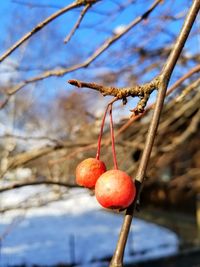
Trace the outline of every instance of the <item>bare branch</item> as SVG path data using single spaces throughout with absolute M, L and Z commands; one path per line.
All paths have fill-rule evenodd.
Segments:
M 79 64 L 74 65 L 68 68 L 64 68 L 57 70 L 52 70 L 46 71 L 39 75 L 31 78 L 20 83 L 16 85 L 8 91 L 8 95 L 10 95 L 14 94 L 28 84 L 36 82 L 53 76 L 62 76 L 66 74 L 82 68 L 84 68 L 88 66 L 99 56 L 105 51 L 115 42 L 119 39 L 134 27 L 143 20 L 147 18 L 150 14 L 158 5 L 163 0 L 156 0 L 148 10 L 142 15 L 133 20 L 130 24 L 125 27 L 123 31 L 122 30 L 119 34 L 115 34 L 111 37 L 106 40 L 105 41 L 92 55 L 83 62 Z M 74 3 L 75 7 L 81 6 L 80 5 L 82 4 L 77 5 L 77 3 Z M 10 53 L 9 54 L 5 56 L 2 60 L 7 57 Z M 0 61 L 1 63 L 1 59 L 0 57 Z
M 58 17 L 72 9 L 76 8 L 85 4 L 85 1 L 83 0 L 81 1 L 75 1 L 69 5 L 65 7 L 54 13 L 44 20 L 34 27 L 31 31 L 27 33 L 12 46 L 0 57 L 0 62 L 1 62 L 12 53 L 21 45 L 26 41 L 32 36 L 43 28 L 48 24 Z
M 10 134 L 7 133 L 3 135 L 0 135 L 0 139 L 9 138 L 18 139 L 27 141 L 28 140 L 37 140 L 35 141 L 42 140 L 46 140 L 53 143 L 62 145 L 64 144 L 64 142 L 58 139 L 49 137 L 50 136 L 26 136 L 24 135 Z
M 53 146 L 49 147 L 45 147 L 40 149 L 37 148 L 30 151 L 19 154 L 16 155 L 9 159 L 8 169 L 15 168 L 17 168 L 16 167 L 24 164 L 29 162 L 30 161 L 34 159 L 36 159 L 42 156 L 46 155 L 59 148 L 59 146 Z
M 78 20 L 74 26 L 71 31 L 66 37 L 64 40 L 64 42 L 65 44 L 69 42 L 72 37 L 77 29 L 78 29 L 81 23 L 81 22 L 83 19 L 85 15 L 91 6 L 91 4 L 87 4 L 82 11 L 78 19 Z
M 17 224 L 19 224 L 24 217 L 23 215 L 19 216 L 18 216 L 14 218 L 11 222 L 1 234 L 0 237 L 0 242 L 2 242 L 11 231 L 16 228 Z
M 160 123 L 159 130 L 160 132 L 164 132 L 168 126 L 169 128 L 178 118 L 182 117 L 185 112 L 188 111 L 188 113 L 191 112 L 193 112 L 193 108 L 196 108 L 196 104 L 197 106 L 200 100 L 200 92 L 199 92 L 193 97 L 192 101 L 189 101 L 177 109 L 176 112 L 174 112 L 173 116 L 167 118 L 164 122 Z M 185 94 L 191 90 L 198 87 L 200 83 L 200 78 L 199 78 L 189 85 L 183 92 L 185 91 Z M 173 103 L 170 104 L 170 107 L 167 108 L 169 109 L 173 106 L 177 105 L 177 104 L 182 94 L 175 99 L 174 99 Z
M 75 156 L 77 154 L 81 152 L 88 151 L 88 150 L 96 148 L 96 142 L 92 143 L 81 144 L 84 146 L 83 147 L 79 148 L 66 155 L 54 160 L 50 160 L 49 163 L 50 165 L 59 163 L 64 161 Z M 116 138 L 120 135 L 132 125 L 132 123 L 136 121 L 140 118 L 142 117 L 155 107 L 155 103 L 153 103 L 146 108 L 144 112 L 138 115 L 134 116 L 131 117 L 125 124 L 121 126 L 117 132 L 116 131 L 115 138 Z M 189 72 L 184 75 L 175 83 L 171 86 L 167 92 L 167 95 L 170 95 L 177 87 L 177 86 L 181 84 L 180 82 L 183 82 L 193 74 L 197 72 L 198 72 L 199 68 L 197 65 L 196 67 L 192 68 Z M 143 145 L 141 147 L 141 142 L 143 143 L 143 141 L 136 140 L 136 143 L 132 141 L 130 142 L 132 143 L 127 145 L 135 147 L 140 147 L 142 151 Z M 102 141 L 102 146 L 106 146 L 107 147 L 110 143 L 110 138 L 106 138 L 106 139 Z M 192 83 L 189 87 L 191 91 L 191 86 L 193 88 L 198 85 L 195 81 L 194 86 Z M 192 103 L 187 103 L 189 104 L 184 106 L 184 111 L 185 109 L 189 109 L 189 105 L 192 105 Z M 195 103 L 199 101 L 198 97 L 197 95 L 194 99 Z M 121 141 L 117 141 L 116 144 L 121 145 Z M 188 94 L 188 87 L 184 90 L 184 93 L 186 89 Z M 169 119 L 175 119 L 170 117 L 169 117 Z M 160 131 L 161 129 L 163 127 L 160 127 Z M 125 143 L 122 144 L 125 145 Z
M 73 184 L 66 183 L 61 181 L 45 180 L 41 180 L 37 181 L 33 180 L 34 181 L 29 181 L 19 182 L 7 185 L 7 186 L 0 187 L 0 193 L 22 187 L 36 185 L 40 185 L 44 184 L 49 185 L 57 185 L 69 188 L 79 187 L 77 185 Z
M 200 72 L 200 64 L 198 65 L 193 68 L 179 79 L 168 89 L 167 94 L 167 95 L 171 93 L 171 91 L 172 91 L 180 85 L 187 79 L 192 75 L 196 73 Z
M 81 81 L 75 80 L 69 80 L 68 82 L 72 85 L 76 86 L 80 88 L 85 87 L 99 91 L 104 96 L 108 95 L 116 97 L 118 99 L 122 99 L 124 104 L 125 103 L 127 102 L 126 98 L 130 96 L 132 97 L 136 97 L 136 96 L 140 98 L 140 100 L 137 106 L 134 110 L 132 110 L 136 115 L 143 112 L 146 105 L 148 99 L 150 95 L 154 90 L 158 88 L 158 81 L 159 80 L 155 79 L 150 82 L 142 85 L 136 85 L 133 87 L 126 88 L 108 87 L 94 83 L 89 83 Z
M 7 104 L 9 100 L 10 97 L 8 96 L 6 96 L 4 100 L 0 102 L 0 110 L 4 108 Z
M 115 136 L 116 137 L 129 128 L 132 123 L 137 120 L 144 116 L 145 115 L 151 110 L 155 107 L 155 103 L 154 103 L 146 107 L 143 113 L 136 115 L 138 116 L 133 116 L 122 126 L 121 127 L 117 132 Z M 200 71 L 200 65 L 197 65 L 175 82 L 167 91 L 166 96 L 170 95 L 174 90 L 178 88 L 183 82 L 194 74 Z
M 53 152 L 58 149 L 68 148 L 72 148 L 76 147 L 79 148 L 70 153 L 55 160 L 50 160 L 48 164 L 55 164 L 63 161 L 71 157 L 74 157 L 77 153 L 85 151 L 96 148 L 96 142 L 92 143 L 91 142 L 87 143 L 86 142 L 80 143 L 73 143 L 63 141 L 45 136 L 39 136 L 37 137 L 33 136 L 29 136 L 13 135 L 5 134 L 7 135 L 0 136 L 0 138 L 10 137 L 25 140 L 30 139 L 34 139 L 38 140 L 45 139 L 55 144 L 46 148 L 40 148 L 37 154 L 32 150 L 16 155 L 9 159 L 9 164 L 8 169 L 15 168 L 19 166 L 27 163 L 30 161 L 48 154 Z M 169 123 L 173 123 L 171 121 L 176 119 L 179 116 L 184 116 L 182 115 L 185 110 L 189 110 L 191 106 L 195 106 L 193 105 L 200 100 L 198 95 L 193 98 L 193 103 L 189 103 L 183 106 L 184 110 L 182 112 L 182 109 L 178 109 L 179 112 L 170 117 L 161 124 L 159 129 L 161 131 L 167 127 L 169 127 Z M 116 133 L 115 137 L 117 137 L 130 127 L 133 122 L 137 120 L 143 116 L 152 109 L 155 107 L 155 102 L 146 108 L 144 112 L 136 116 L 134 116 L 123 125 Z M 167 96 L 168 95 L 173 92 L 176 88 L 188 78 L 195 73 L 199 71 L 200 65 L 195 66 L 197 67 L 192 68 L 189 72 L 184 75 L 171 86 L 167 92 Z M 183 93 L 184 95 L 194 88 L 199 84 L 199 80 L 197 80 L 184 90 Z M 102 145 L 107 147 L 110 143 L 110 138 L 103 140 Z M 88 85 L 93 87 L 97 86 L 97 89 L 101 89 L 101 85 L 90 83 Z M 121 89 L 115 88 L 116 91 Z M 135 141 L 139 144 L 139 140 Z M 163 147 L 162 151 L 165 149 Z M 106 90 L 106 87 L 103 88 Z M 178 97 L 176 100 L 180 98 Z
M 130 122 L 126 122 L 129 125 L 134 121 L 140 118 L 155 106 L 155 104 L 150 105 L 145 111 L 144 109 L 145 107 L 147 102 L 150 95 L 154 90 L 158 88 L 158 84 L 159 80 L 155 79 L 150 82 L 143 85 L 136 85 L 133 87 L 125 88 L 109 87 L 95 83 L 90 83 L 82 81 L 76 80 L 70 80 L 67 82 L 79 88 L 80 88 L 84 87 L 96 90 L 100 92 L 104 96 L 108 95 L 118 97 L 116 98 L 121 99 L 126 102 L 126 98 L 130 96 L 133 97 L 137 96 L 141 98 L 136 108 L 132 110 L 135 113 L 132 115 L 138 115 L 137 117 L 133 117 Z M 183 82 L 192 75 L 200 71 L 200 65 L 198 65 L 193 68 L 187 73 L 178 80 L 171 86 L 167 92 L 167 96 L 168 95 L 172 92 Z M 124 124 L 123 129 L 128 126 L 126 126 Z M 117 134 L 121 133 L 120 129 Z
M 200 109 L 193 117 L 189 125 L 185 131 L 179 136 L 174 138 L 173 143 L 169 145 L 164 147 L 162 150 L 166 152 L 172 150 L 173 150 L 178 146 L 182 144 L 193 134 L 195 133 L 198 127 L 200 120 Z
M 45 206 L 51 203 L 65 198 L 60 194 L 52 194 L 52 195 L 48 197 L 42 198 L 42 195 L 38 193 L 33 196 L 29 197 L 28 196 L 25 200 L 21 201 L 15 205 L 11 205 L 4 207 L 0 208 L 0 213 L 2 213 L 18 209 L 23 212 L 24 215 L 28 209 L 35 208 Z
M 29 162 L 33 160 L 37 159 L 41 157 L 49 154 L 57 150 L 63 149 L 65 148 L 84 147 L 94 147 L 94 144 L 91 145 L 91 143 L 78 143 L 74 144 L 66 142 L 61 142 L 63 143 L 56 143 L 56 144 L 51 146 L 43 147 L 39 149 L 38 148 L 18 154 L 16 156 L 10 157 L 8 161 L 8 165 L 6 169 L 3 173 L 0 174 L 0 178 L 1 177 L 10 169 L 13 169 L 28 163 Z

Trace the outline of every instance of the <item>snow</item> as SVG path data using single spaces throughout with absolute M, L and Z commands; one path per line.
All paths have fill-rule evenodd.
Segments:
M 1 267 L 24 264 L 25 262 L 28 266 L 37 265 L 50 266 L 60 263 L 75 263 L 79 266 L 96 267 L 100 266 L 100 260 L 111 256 L 115 248 L 123 217 L 121 213 L 112 213 L 102 209 L 97 202 L 94 196 L 89 195 L 87 190 L 83 189 L 74 189 L 69 191 L 65 200 L 60 200 L 38 208 L 32 208 L 24 211 L 20 210 L 7 211 L 1 215 L 0 226 L 0 236 L 3 237 L 1 245 L 0 262 Z M 166 255 L 176 253 L 179 242 L 176 234 L 165 228 L 134 218 L 125 253 L 125 262 L 132 262 Z M 32 195 L 39 192 L 46 194 L 50 193 L 45 186 L 30 186 L 22 189 L 18 189 L 5 193 L 1 194 L 0 203 L 1 207 L 26 200 L 28 195 Z

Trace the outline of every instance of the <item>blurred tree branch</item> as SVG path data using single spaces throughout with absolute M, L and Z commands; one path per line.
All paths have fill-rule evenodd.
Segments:
M 11 190 L 23 187 L 35 185 L 43 185 L 41 184 L 50 185 L 57 185 L 69 188 L 79 187 L 77 185 L 73 184 L 66 183 L 61 181 L 57 181 L 53 180 L 44 179 L 42 180 L 30 180 L 22 182 L 18 182 L 9 184 L 10 185 L 0 187 L 0 193 Z
M 164 1 L 154 1 L 150 9 L 127 25 L 118 25 L 119 29 L 108 26 L 112 16 L 117 18 L 120 14 L 114 8 L 110 13 L 89 8 L 90 2 L 84 1 L 83 5 L 75 24 L 68 36 L 70 39 L 76 31 L 83 20 L 86 12 L 100 14 L 104 16 L 100 21 L 108 23 L 106 28 L 104 23 L 95 23 L 96 35 L 100 30 L 110 36 L 99 46 L 91 50 L 83 47 L 86 52 L 75 58 L 75 46 L 72 54 L 74 58 L 73 63 L 62 63 L 59 56 L 56 62 L 49 62 L 48 67 L 43 65 L 46 61 L 41 53 L 36 52 L 42 59 L 38 66 L 27 64 L 14 67 L 14 71 L 24 71 L 21 79 L 21 74 L 4 88 L 1 94 L 6 97 L 1 101 L 0 107 L 5 107 L 4 111 L 7 116 L 7 107 L 19 120 L 24 116 L 25 123 L 29 127 L 31 123 L 34 125 L 26 136 L 21 122 L 10 130 L 5 130 L 5 134 L 1 134 L 0 139 L 7 166 L 6 171 L 1 174 L 3 178 L 0 190 L 6 191 L 30 185 L 45 184 L 43 180 L 35 181 L 32 176 L 22 181 L 18 181 L 17 169 L 29 168 L 36 174 L 35 179 L 42 177 L 50 184 L 55 184 L 68 187 L 74 186 L 74 170 L 78 161 L 84 157 L 93 155 L 93 151 L 96 147 L 96 139 L 102 106 L 97 104 L 94 108 L 94 98 L 86 103 L 86 107 L 82 105 L 84 96 L 89 94 L 81 94 L 81 90 L 76 94 L 72 94 L 70 98 L 66 97 L 69 92 L 59 95 L 60 100 L 54 99 L 45 110 L 46 114 L 42 119 L 43 107 L 40 103 L 40 99 L 34 100 L 36 117 L 29 116 L 29 103 L 26 97 L 26 90 L 21 94 L 13 95 L 25 86 L 53 76 L 58 77 L 76 70 L 87 67 L 106 50 L 110 52 L 106 57 L 94 64 L 94 69 L 90 68 L 80 79 L 92 79 L 90 73 L 95 72 L 95 82 L 89 83 L 73 79 L 71 83 L 79 87 L 87 87 L 100 92 L 104 95 L 111 95 L 117 97 L 125 103 L 128 96 L 139 96 L 143 101 L 137 111 L 143 112 L 126 121 L 120 120 L 116 126 L 117 130 L 115 136 L 119 138 L 116 143 L 116 147 L 119 158 L 120 168 L 125 169 L 132 176 L 138 168 L 140 155 L 144 151 L 137 174 L 138 198 L 140 193 L 148 163 L 151 174 L 145 185 L 154 181 L 160 182 L 160 173 L 163 169 L 159 167 L 157 161 L 169 161 L 168 157 L 176 159 L 175 151 L 179 150 L 190 142 L 194 136 L 194 131 L 198 139 L 199 120 L 199 81 L 197 74 L 200 70 L 200 65 L 193 66 L 198 63 L 199 55 L 195 51 L 187 48 L 180 54 L 182 47 L 178 45 L 179 41 L 183 46 L 184 40 L 188 34 L 186 30 L 181 38 L 177 40 L 175 48 L 172 44 L 172 39 L 177 35 L 175 31 L 170 32 L 169 23 L 175 19 L 177 23 L 181 23 L 184 12 L 173 15 L 171 6 L 162 13 L 162 6 L 160 6 L 160 13 L 152 17 L 152 28 L 147 18 L 157 5 Z M 126 241 L 135 206 L 128 208 L 125 218 L 124 235 L 119 243 L 113 262 L 120 265 L 123 259 L 123 251 Z M 147 131 L 155 103 L 148 106 L 144 109 L 149 96 L 154 89 L 158 89 L 159 96 L 149 134 L 145 145 Z M 137 28 L 133 39 L 129 34 L 125 41 L 117 43 L 113 50 L 109 48 L 137 24 L 144 21 L 144 33 L 138 36 Z M 110 140 L 105 126 L 105 137 L 102 143 L 104 151 L 103 158 L 109 164 L 109 148 Z M 193 192 L 200 189 L 197 179 L 188 168 L 184 179 L 188 181 L 192 175 L 190 183 Z M 171 74 L 178 58 L 179 58 L 179 67 L 173 78 L 176 82 L 166 91 Z M 169 182 L 168 185 L 174 187 L 179 186 L 182 175 L 175 173 L 178 179 L 174 183 Z M 6 140 L 16 143 L 16 150 L 7 148 Z M 159 36 L 160 43 L 155 42 L 161 32 L 171 37 L 167 39 Z M 124 5 L 134 1 L 128 1 L 124 4 L 118 3 L 118 10 L 124 11 Z M 170 96 L 166 101 L 166 106 L 162 107 L 165 93 Z M 156 80 L 147 84 L 145 80 L 151 80 L 152 75 L 156 75 Z M 91 109 L 91 114 L 85 118 L 87 107 Z M 160 73 L 160 67 L 163 61 L 167 63 Z M 8 101 L 13 94 L 11 100 L 20 98 L 20 102 Z M 156 146 L 152 145 L 157 131 Z M 193 40 L 198 30 L 194 29 L 192 36 Z M 116 113 L 121 115 L 124 111 L 120 108 Z M 51 116 L 51 111 L 56 108 L 54 117 Z M 50 91 L 48 80 L 45 89 Z M 83 30 L 91 25 L 81 25 Z M 125 87 L 111 86 L 118 83 Z M 38 120 L 41 121 L 41 128 L 37 126 Z M 27 110 L 20 107 L 25 103 Z M 42 142 L 41 148 L 35 141 Z M 146 99 L 144 99 L 145 89 L 147 89 Z M 158 118 L 162 109 L 163 109 L 162 117 Z M 159 118 L 161 123 L 157 129 Z M 34 136 L 36 130 L 38 137 Z M 177 4 L 176 9 L 181 8 Z M 194 157 L 198 158 L 197 152 Z M 142 9 L 145 10 L 145 3 Z M 134 127 L 129 127 L 134 123 Z M 37 144 L 37 148 L 32 148 Z M 169 56 L 171 51 L 171 60 Z
M 23 81 L 9 89 L 6 93 L 7 96 L 5 101 L 1 104 L 0 108 L 5 106 L 8 102 L 10 96 L 16 93 L 20 90 L 25 86 L 32 83 L 54 76 L 62 76 L 66 74 L 82 68 L 86 68 L 88 66 L 114 43 L 134 27 L 139 23 L 144 20 L 148 18 L 148 17 L 158 5 L 163 0 L 156 0 L 147 11 L 146 11 L 140 16 L 135 19 L 128 25 L 119 33 L 114 35 L 106 40 L 102 45 L 95 50 L 91 56 L 86 59 L 83 63 L 76 64 L 70 67 L 66 68 L 62 68 L 58 70 L 49 70 L 44 72 L 39 75 Z M 12 47 L 0 57 L 0 62 L 4 60 L 8 56 L 19 46 L 26 40 L 29 39 L 33 32 L 34 33 L 42 28 L 48 23 L 55 19 L 56 17 L 73 8 L 79 7 L 83 4 L 81 0 L 77 2 L 75 2 L 61 10 L 55 13 L 33 29 L 33 30 L 23 37 Z
M 65 44 L 69 42 L 72 37 L 77 29 L 78 29 L 81 23 L 81 22 L 89 9 L 91 6 L 90 2 L 89 4 L 85 5 L 85 6 L 81 12 L 81 13 L 76 23 L 69 34 L 68 34 L 64 40 L 64 42 Z
M 96 142 L 91 143 L 91 141 L 85 142 L 68 142 L 46 136 L 24 136 L 9 134 L 4 135 L 0 136 L 1 139 L 8 138 L 20 139 L 25 140 L 46 140 L 54 144 L 47 147 L 38 148 L 34 150 L 30 150 L 22 153 L 19 153 L 13 157 L 9 157 L 7 170 L 13 169 L 23 165 L 35 159 L 42 157 L 51 153 L 57 150 L 61 150 L 69 148 L 77 148 L 76 150 L 69 153 L 65 156 L 60 157 L 55 160 L 50 160 L 48 164 L 56 164 L 64 161 L 68 158 L 74 157 L 78 153 L 81 151 L 87 151 L 96 148 Z M 194 90 L 199 85 L 199 80 L 195 80 L 193 83 L 186 87 L 182 94 L 179 95 L 180 96 L 168 104 L 170 104 L 170 106 L 166 105 L 167 110 L 171 110 L 171 106 L 177 106 L 177 110 L 175 113 L 173 110 L 173 115 L 163 114 L 165 120 L 160 124 L 159 131 L 159 136 L 166 132 L 166 128 L 173 124 L 175 120 L 180 117 L 184 117 L 184 113 L 188 110 L 192 110 L 191 108 L 196 106 L 199 102 L 199 98 L 200 94 L 198 94 L 190 101 L 186 104 L 182 105 L 182 100 L 180 103 L 181 106 L 179 107 L 175 100 L 180 98 L 183 94 L 186 95 L 191 91 L 189 90 Z M 132 124 L 141 118 L 145 115 L 151 110 L 155 107 L 155 102 L 146 108 L 144 112 L 138 115 L 132 117 L 117 130 L 115 136 L 116 138 L 123 134 Z M 169 95 L 183 83 L 187 79 L 194 74 L 200 70 L 200 65 L 197 65 L 189 71 L 173 84 L 168 90 L 166 95 Z M 134 146 L 135 148 L 145 141 L 137 139 L 142 135 L 139 132 L 140 127 L 136 125 L 135 127 L 138 131 Z M 102 146 L 107 146 L 111 143 L 109 137 L 102 141 Z M 166 148 L 160 148 L 163 152 L 171 144 L 167 144 Z M 129 146 L 130 148 L 130 143 L 123 143 L 124 146 Z M 107 90 L 107 87 L 102 86 L 103 90 Z M 117 141 L 116 145 L 120 144 L 121 140 Z M 93 87 L 97 84 L 88 84 Z M 117 92 L 121 89 L 115 88 Z M 98 89 L 102 87 L 97 85 Z
M 0 57 L 0 62 L 1 62 L 17 49 L 20 46 L 32 36 L 58 17 L 72 9 L 77 8 L 81 6 L 87 4 L 85 3 L 89 3 L 91 4 L 96 2 L 100 0 L 86 0 L 88 1 L 82 0 L 78 0 L 65 7 L 54 13 L 36 26 L 29 32 L 27 33 L 12 46 Z

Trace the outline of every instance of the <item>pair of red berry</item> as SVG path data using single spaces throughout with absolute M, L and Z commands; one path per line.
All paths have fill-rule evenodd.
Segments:
M 106 208 L 119 209 L 123 209 L 128 207 L 133 201 L 135 197 L 136 192 L 135 185 L 132 179 L 129 175 L 119 169 L 118 171 L 114 142 L 113 124 L 112 117 L 112 104 L 109 104 L 106 109 L 102 122 L 100 133 L 98 141 L 98 145 L 96 158 L 89 158 L 84 160 L 77 166 L 76 171 L 76 181 L 78 185 L 83 186 L 90 189 L 95 189 L 95 194 L 96 198 L 101 205 Z M 112 146 L 113 156 L 115 169 L 107 171 L 104 162 L 99 160 L 100 154 L 101 140 L 105 119 L 109 105 L 110 107 L 110 125 Z

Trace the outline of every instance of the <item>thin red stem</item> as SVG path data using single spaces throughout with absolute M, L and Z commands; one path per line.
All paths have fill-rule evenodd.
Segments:
M 118 169 L 117 159 L 116 156 L 115 145 L 114 130 L 113 124 L 112 113 L 112 104 L 110 104 L 110 108 L 109 112 L 110 116 L 110 131 L 112 146 L 113 160 L 114 164 L 114 168 L 117 169 Z
M 109 106 L 111 105 L 116 101 L 119 99 L 116 97 L 114 98 L 113 99 L 113 100 L 109 102 L 104 113 L 101 125 L 100 132 L 98 139 L 97 151 L 96 155 L 96 159 L 99 160 L 100 156 L 101 144 L 102 137 L 105 121 L 106 116 Z
M 99 135 L 98 140 L 98 144 L 97 149 L 96 158 L 98 161 L 100 157 L 101 143 L 102 137 L 105 121 L 106 115 L 110 104 L 108 104 L 104 113 L 102 121 Z

